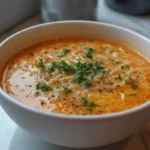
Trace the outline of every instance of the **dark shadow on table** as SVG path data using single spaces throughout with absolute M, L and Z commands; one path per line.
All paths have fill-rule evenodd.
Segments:
M 18 127 L 15 132 L 11 142 L 10 145 L 9 150 L 78 150 L 80 149 L 70 148 L 69 148 L 58 146 L 51 144 L 48 143 L 40 140 L 39 138 L 31 134 L 24 131 L 20 128 Z M 95 148 L 91 148 L 87 150 L 123 150 L 123 149 L 128 142 L 129 142 L 131 138 L 132 137 L 128 138 L 119 142 L 106 146 Z M 83 148 L 82 150 L 84 150 Z

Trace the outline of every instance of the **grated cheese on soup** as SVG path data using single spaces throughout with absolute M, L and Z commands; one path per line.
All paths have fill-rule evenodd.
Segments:
M 59 39 L 41 43 L 23 50 L 8 61 L 3 68 L 1 75 L 1 86 L 4 90 L 6 92 L 17 100 L 35 108 L 51 112 L 67 114 L 89 115 L 90 114 L 102 114 L 123 111 L 135 107 L 144 103 L 150 99 L 149 89 L 150 91 L 150 64 L 146 59 L 137 53 L 121 45 L 106 41 L 77 38 L 79 39 L 66 39 Z

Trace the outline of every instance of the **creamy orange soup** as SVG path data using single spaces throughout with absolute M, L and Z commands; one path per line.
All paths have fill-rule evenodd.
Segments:
M 105 41 L 86 39 L 60 39 L 58 40 L 53 40 L 36 45 L 23 50 L 8 61 L 5 65 L 1 73 L 1 86 L 3 90 L 17 100 L 32 107 L 50 112 L 68 114 L 77 114 L 81 115 L 94 114 L 103 114 L 121 111 L 135 107 L 144 103 L 150 99 L 150 62 L 137 53 L 124 46 Z

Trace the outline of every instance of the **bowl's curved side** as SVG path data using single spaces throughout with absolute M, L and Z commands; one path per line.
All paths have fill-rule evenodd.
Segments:
M 0 96 L 2 106 L 6 112 L 10 117 L 13 120 L 22 128 L 29 132 L 34 134 L 40 137 L 41 139 L 51 143 L 54 144 L 62 146 L 78 148 L 86 148 L 97 147 L 113 143 L 121 140 L 131 135 L 144 125 L 148 120 L 150 115 L 150 112 L 148 108 L 133 114 L 120 117 L 105 119 L 86 120 L 76 119 L 71 119 L 57 118 L 46 115 L 39 114 L 34 111 L 21 108 L 20 106 L 14 104 L 9 101 L 7 101 L 5 97 Z
M 70 147 L 76 147 L 80 148 L 91 147 L 95 147 L 104 145 L 112 143 L 118 141 L 131 135 L 150 119 L 150 102 L 144 104 L 136 108 L 122 112 L 111 114 L 105 115 L 83 116 L 73 116 L 57 114 L 43 112 L 29 107 L 15 100 L 9 96 L 0 88 L 0 102 L 2 106 L 7 113 L 19 126 L 32 133 L 39 136 L 46 141 L 59 145 Z M 34 44 L 54 38 L 71 37 L 86 37 L 102 39 L 111 41 L 116 42 L 122 42 L 124 45 L 139 49 L 150 59 L 150 44 L 149 40 L 131 31 L 118 27 L 111 25 L 85 21 L 72 21 L 70 22 L 62 22 L 46 24 L 40 25 L 26 29 L 12 36 L 3 42 L 0 46 L 0 70 L 4 63 L 13 55 L 19 51 Z

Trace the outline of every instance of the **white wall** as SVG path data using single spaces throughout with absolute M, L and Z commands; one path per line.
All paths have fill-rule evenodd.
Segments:
M 34 15 L 36 13 L 40 10 L 40 0 L 0 0 L 0 34 L 6 30 L 10 28 L 21 21 L 26 19 L 30 16 Z

